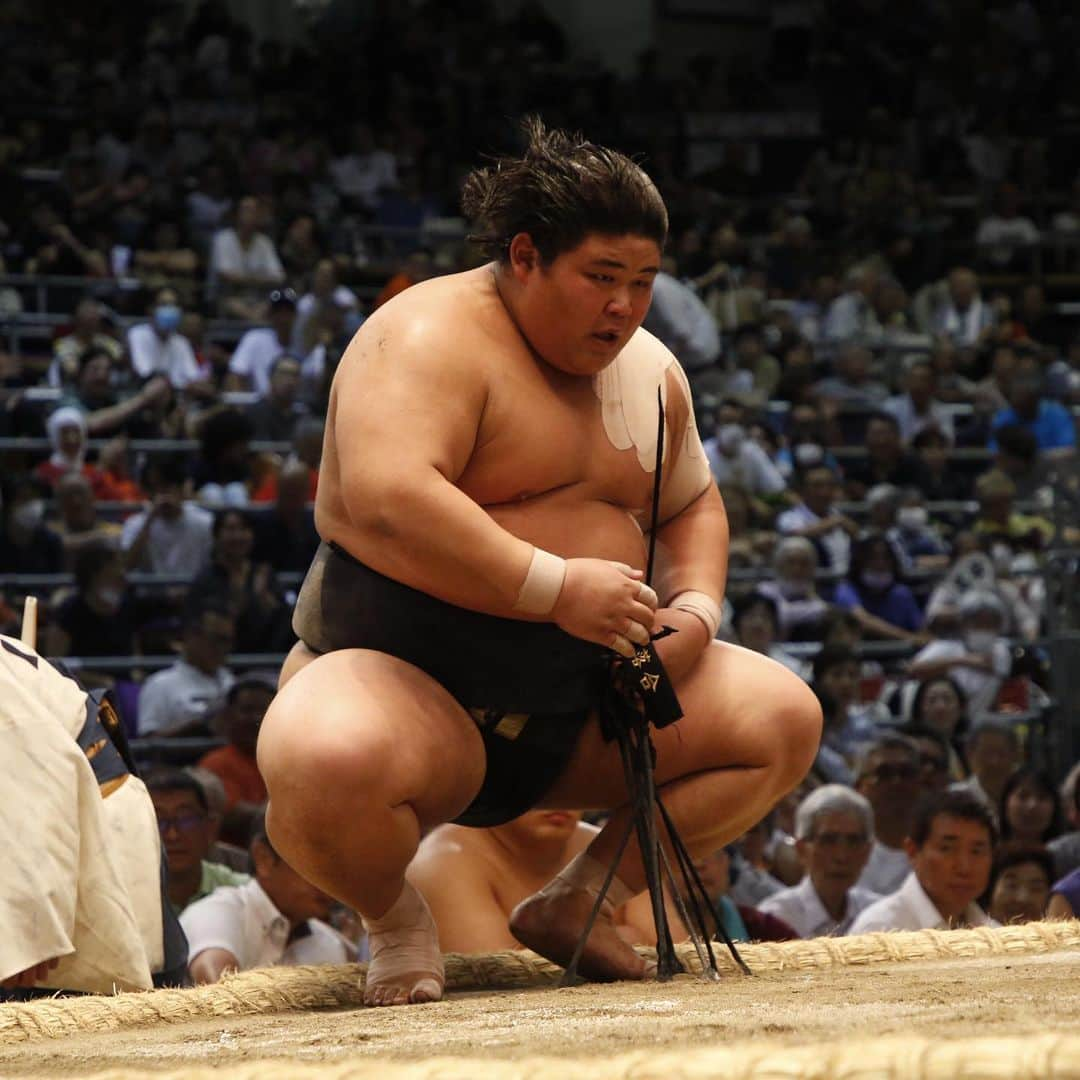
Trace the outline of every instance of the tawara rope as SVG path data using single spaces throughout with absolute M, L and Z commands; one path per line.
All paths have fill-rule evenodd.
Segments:
M 0 1005 L 0 1046 L 35 1040 L 66 1037 L 81 1032 L 100 1032 L 182 1022 L 209 1017 L 231 1017 L 362 1005 L 362 965 L 269 968 L 240 973 L 209 987 L 122 994 L 113 997 L 93 996 Z M 1015 955 L 1031 955 L 1080 947 L 1080 920 L 1028 924 L 1002 928 L 879 934 L 748 945 L 741 950 L 752 972 L 803 972 L 847 966 Z M 528 951 L 467 956 L 451 954 L 446 957 L 447 990 L 516 989 L 557 985 L 562 969 Z M 688 970 L 701 971 L 695 951 L 690 945 L 678 946 L 681 960 Z M 737 972 L 734 961 L 718 954 L 718 964 L 726 975 Z

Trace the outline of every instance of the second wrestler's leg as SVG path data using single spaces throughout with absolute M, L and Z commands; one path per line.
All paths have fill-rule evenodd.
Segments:
M 300 874 L 364 915 L 371 937 L 373 958 L 364 995 L 369 1004 L 402 1004 L 410 1000 L 429 1000 L 441 994 L 441 963 L 435 931 L 424 901 L 403 876 L 424 832 L 458 815 L 472 801 L 482 782 L 485 765 L 483 745 L 473 721 L 443 688 L 420 670 L 396 658 L 366 650 L 345 650 L 320 656 L 300 666 L 280 690 L 262 724 L 257 757 L 270 794 L 266 825 L 273 845 Z
M 718 848 L 744 832 L 802 779 L 814 759 L 820 735 L 821 713 L 815 697 L 803 681 L 777 663 L 740 647 L 718 643 L 711 646 L 677 690 L 685 715 L 677 724 L 652 733 L 657 752 L 656 776 L 666 806 L 691 852 L 699 855 Z M 584 734 L 569 767 L 543 801 L 543 806 L 619 807 L 587 852 L 563 876 L 515 910 L 512 927 L 518 939 L 555 961 L 565 963 L 591 907 L 591 897 L 616 853 L 629 818 L 620 757 L 614 744 L 605 743 L 593 724 Z M 644 963 L 620 939 L 608 919 L 593 931 L 581 970 L 592 977 L 639 978 L 645 973 Z M 636 893 L 646 886 L 639 847 L 632 840 L 621 862 L 616 880 L 625 892 Z

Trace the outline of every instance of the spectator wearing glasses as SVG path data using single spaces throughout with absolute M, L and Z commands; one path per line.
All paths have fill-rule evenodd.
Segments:
M 888 930 L 944 929 L 960 926 L 997 926 L 976 903 L 988 886 L 996 837 L 995 825 L 990 812 L 980 800 L 967 793 L 949 790 L 919 804 L 903 846 L 911 862 L 911 870 L 899 889 L 864 910 L 851 927 L 851 934 Z
M 264 397 L 270 389 L 272 372 L 276 361 L 291 349 L 297 302 L 293 289 L 284 288 L 272 291 L 268 297 L 269 311 L 269 325 L 257 326 L 247 331 L 240 340 L 230 361 L 227 388 L 233 390 L 252 390 Z
M 210 810 L 204 789 L 193 777 L 181 770 L 168 769 L 151 773 L 146 782 L 154 805 L 168 870 L 168 899 L 175 913 L 180 914 L 188 905 L 210 894 L 219 886 L 238 886 L 250 880 L 248 875 L 211 860 L 209 854 L 217 838 L 220 821 Z
M 875 836 L 867 865 L 858 881 L 860 887 L 885 896 L 899 888 L 911 870 L 904 843 L 911 830 L 914 809 L 920 790 L 921 763 L 916 745 L 903 735 L 890 733 L 882 736 L 862 750 L 856 766 L 856 790 L 870 802 L 874 814 Z
M 874 834 L 873 811 L 866 798 L 842 785 L 830 784 L 818 788 L 804 799 L 796 812 L 796 849 L 806 871 L 801 882 L 769 897 L 758 906 L 761 912 L 776 916 L 792 926 L 801 938 L 844 934 L 858 915 L 881 897 L 855 885 L 869 858 Z
M 922 789 L 927 793 L 934 794 L 948 787 L 950 782 L 950 747 L 948 742 L 940 732 L 930 728 L 909 725 L 903 729 L 903 733 L 916 744 L 919 753 Z

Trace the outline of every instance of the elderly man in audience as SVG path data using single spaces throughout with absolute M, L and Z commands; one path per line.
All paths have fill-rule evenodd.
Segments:
M 869 858 L 874 834 L 873 810 L 866 798 L 842 785 L 831 784 L 815 789 L 799 806 L 796 817 L 797 849 L 806 871 L 803 881 L 767 898 L 758 906 L 761 912 L 777 916 L 789 924 L 802 938 L 844 934 L 862 911 L 880 898 L 878 894 L 855 886 Z
M 902 441 L 907 445 L 924 427 L 935 426 L 953 443 L 955 436 L 952 413 L 945 404 L 936 398 L 936 376 L 933 363 L 929 356 L 916 355 L 905 359 L 905 393 L 889 398 L 882 407 L 897 419 Z
M 946 791 L 920 802 L 903 847 L 911 862 L 911 870 L 898 890 L 866 908 L 851 926 L 850 934 L 887 930 L 944 929 L 952 927 L 997 926 L 975 902 L 988 887 L 997 829 L 990 813 L 981 800 L 966 792 Z
M 817 593 L 815 575 L 819 564 L 818 553 L 812 542 L 804 536 L 789 536 L 781 539 L 774 550 L 773 559 L 774 580 L 760 583 L 757 591 L 776 602 L 780 625 L 780 636 L 786 640 L 795 636 L 820 622 L 828 610 L 828 605 Z
M 971 772 L 970 778 L 953 786 L 979 798 L 988 808 L 992 814 L 996 814 L 1009 777 L 1023 762 L 1023 753 L 1019 737 L 1014 727 L 1007 721 L 984 717 L 975 722 L 967 734 L 964 745 L 965 753 Z
M 302 878 L 274 850 L 261 823 L 255 829 L 250 846 L 255 878 L 242 885 L 217 887 L 210 895 L 189 905 L 179 917 L 189 943 L 189 973 L 196 984 L 215 983 L 227 972 L 265 966 L 345 963 L 351 956 L 345 940 L 325 921 L 331 914 L 332 898 Z
M 867 798 L 873 810 L 875 836 L 868 862 L 858 881 L 859 887 L 885 896 L 899 888 L 911 869 L 904 842 L 911 832 L 914 808 L 920 791 L 921 763 L 917 746 L 903 735 L 888 733 L 862 749 L 856 767 L 856 790 Z
M 179 914 L 190 904 L 207 896 L 219 886 L 238 886 L 250 880 L 249 876 L 210 859 L 211 850 L 217 838 L 220 820 L 210 809 L 204 789 L 193 776 L 179 769 L 162 769 L 149 775 L 145 781 L 154 805 L 168 870 L 168 899 L 175 913 Z
M 982 345 L 989 337 L 995 321 L 994 309 L 981 299 L 978 277 L 972 270 L 964 267 L 956 267 L 949 273 L 947 281 L 947 296 L 934 313 L 932 319 L 932 330 L 935 335 L 948 339 L 958 346 Z

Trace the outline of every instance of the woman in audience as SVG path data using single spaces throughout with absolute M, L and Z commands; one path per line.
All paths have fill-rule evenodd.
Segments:
M 949 748 L 949 772 L 952 779 L 961 781 L 967 773 L 958 749 L 968 724 L 966 697 L 963 691 L 953 679 L 946 675 L 928 679 L 918 684 L 911 701 L 910 722 L 912 726 L 936 731 L 947 740 Z
M 849 577 L 837 586 L 834 601 L 838 606 L 852 611 L 868 635 L 879 638 L 917 642 L 927 640 L 922 632 L 923 615 L 910 589 L 899 581 L 899 568 L 897 556 L 886 538 L 880 534 L 871 534 L 857 542 L 853 549 Z
M 1062 817 L 1059 793 L 1051 778 L 1043 771 L 1025 766 L 1015 771 L 1004 784 L 999 807 L 999 818 L 1002 840 L 1029 846 L 1042 845 L 1053 839 L 1062 831 Z
M 1003 925 L 1036 921 L 1042 918 L 1047 911 L 1053 879 L 1053 862 L 1044 847 L 1005 843 L 998 849 L 987 893 L 986 911 L 991 917 Z

